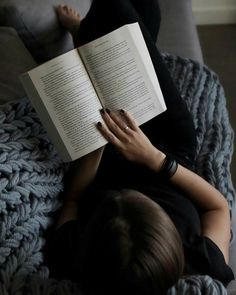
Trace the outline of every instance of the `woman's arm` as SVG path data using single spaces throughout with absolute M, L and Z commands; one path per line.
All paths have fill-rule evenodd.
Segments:
M 64 199 L 62 208 L 58 219 L 56 225 L 56 229 L 68 221 L 77 219 L 77 214 L 78 212 L 77 207 L 77 203 L 82 194 L 83 194 L 95 178 L 101 159 L 105 147 L 103 147 L 73 162 L 65 178 L 65 184 Z
M 228 204 L 223 195 L 217 190 L 202 178 L 193 172 L 180 165 L 179 164 L 177 170 L 170 180 L 174 184 L 185 192 L 187 196 L 201 208 L 203 212 L 201 216 L 202 235 L 209 237 L 221 250 L 224 256 L 226 263 L 228 263 L 230 232 L 230 218 Z M 132 117 L 126 112 L 123 111 L 118 114 L 117 112 L 104 112 L 102 113 L 106 126 L 99 124 L 98 127 L 103 136 L 116 147 L 121 154 L 129 160 L 146 166 L 155 172 L 159 172 L 163 163 L 166 155 L 154 147 L 138 126 Z
M 193 172 L 187 169 L 180 165 L 179 164 L 176 172 L 170 180 L 173 183 L 184 191 L 189 198 L 199 206 L 202 210 L 201 219 L 202 235 L 210 238 L 221 250 L 224 256 L 226 263 L 228 263 L 229 257 L 230 228 L 230 216 L 229 211 L 228 204 L 224 196 L 217 190 L 202 178 Z

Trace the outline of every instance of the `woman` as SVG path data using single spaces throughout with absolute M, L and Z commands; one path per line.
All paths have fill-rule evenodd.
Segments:
M 193 172 L 196 143 L 196 136 L 191 116 L 176 89 L 171 78 L 155 45 L 160 23 L 160 13 L 157 0 L 94 0 L 87 16 L 80 22 L 78 13 L 64 5 L 58 8 L 58 15 L 61 22 L 72 33 L 77 45 L 81 45 L 97 38 L 127 23 L 139 22 L 167 105 L 167 111 L 139 127 L 130 114 L 123 110 L 101 110 L 105 125 L 98 122 L 97 126 L 99 131 L 110 142 L 107 146 L 96 151 L 73 163 L 65 180 L 64 204 L 58 218 L 55 231 L 49 242 L 47 255 L 51 276 L 61 279 L 69 279 L 78 282 L 84 294 L 164 294 L 182 275 L 207 274 L 221 281 L 226 285 L 235 277 L 228 265 L 230 230 L 230 220 L 228 204 L 222 194 Z

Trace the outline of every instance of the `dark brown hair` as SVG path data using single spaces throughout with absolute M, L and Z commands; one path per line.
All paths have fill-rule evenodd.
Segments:
M 104 201 L 87 227 L 84 234 L 82 243 L 78 250 L 78 256 L 75 260 L 77 271 L 78 279 L 85 294 L 101 294 L 105 295 L 112 294 L 131 294 L 140 295 L 165 294 L 168 288 L 175 284 L 182 274 L 184 265 L 184 259 L 181 239 L 176 228 L 164 210 L 150 199 L 137 191 L 129 190 L 124 190 L 117 192 L 113 191 L 108 193 Z

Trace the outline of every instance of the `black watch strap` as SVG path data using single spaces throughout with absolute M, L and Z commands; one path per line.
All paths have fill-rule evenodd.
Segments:
M 178 166 L 178 164 L 174 158 L 174 157 L 168 154 L 167 154 L 165 158 L 163 163 L 159 172 L 160 177 L 164 179 L 169 179 L 174 175 L 177 170 Z

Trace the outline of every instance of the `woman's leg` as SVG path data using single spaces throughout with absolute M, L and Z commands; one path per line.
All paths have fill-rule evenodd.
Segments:
M 158 0 L 110 0 L 112 1 L 104 0 L 93 0 L 91 7 L 87 15 L 82 21 L 82 25 L 79 33 L 78 40 L 79 45 L 81 45 L 97 38 L 125 24 L 134 22 L 138 21 L 136 17 L 138 16 L 140 23 L 141 21 L 152 38 L 155 43 L 159 31 L 161 19 L 160 9 L 159 7 Z M 124 15 L 124 10 L 127 12 Z M 130 9 L 132 6 L 132 12 Z
M 86 43 L 114 30 L 125 24 L 138 22 L 144 37 L 164 96 L 167 107 L 167 111 L 145 124 L 141 127 L 154 144 L 159 147 L 161 143 L 164 150 L 171 152 L 182 157 L 190 162 L 194 159 L 196 143 L 196 138 L 195 131 L 191 115 L 187 109 L 186 105 L 180 96 L 167 69 L 151 35 L 143 22 L 141 16 L 137 13 L 138 9 L 134 7 L 131 0 L 94 0 L 90 10 L 85 19 L 81 22 L 80 29 L 78 33 L 78 37 L 79 45 Z
M 143 23 L 147 29 L 152 38 L 154 42 L 156 42 L 159 31 L 161 20 L 161 13 L 158 0 L 130 0 L 130 1 L 140 17 Z

